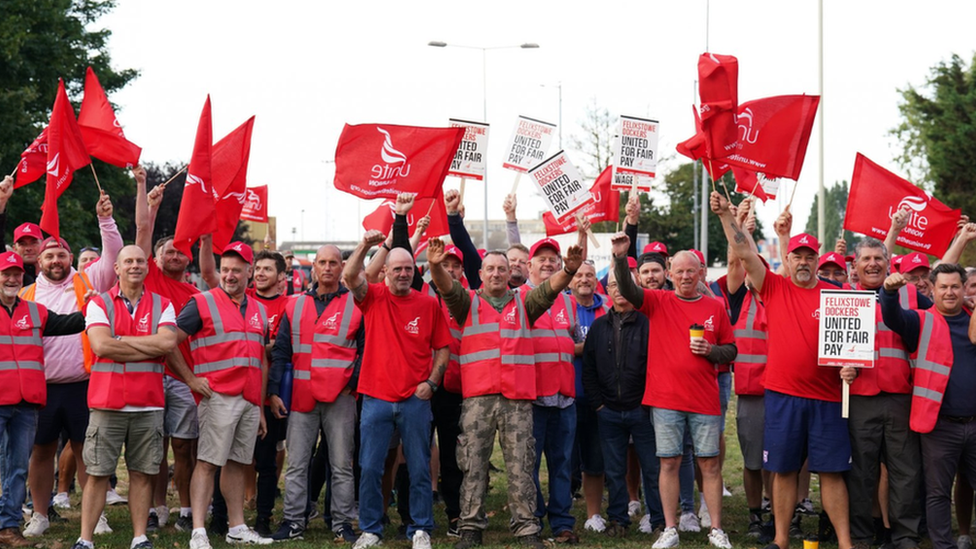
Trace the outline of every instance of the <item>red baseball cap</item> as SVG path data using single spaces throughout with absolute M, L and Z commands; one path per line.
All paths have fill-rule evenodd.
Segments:
M 15 252 L 5 252 L 0 255 L 0 272 L 13 268 L 17 268 L 23 271 L 24 267 L 23 261 L 21 256 Z
M 645 246 L 642 253 L 649 253 L 651 252 L 658 253 L 668 258 L 669 254 L 666 245 L 661 242 L 655 241 Z
M 819 242 L 815 237 L 806 233 L 801 233 L 794 236 L 789 240 L 788 249 L 788 253 L 791 253 L 800 248 L 804 248 L 805 247 L 810 249 L 816 253 L 819 253 Z
M 243 242 L 237 241 L 229 244 L 224 250 L 221 255 L 222 256 L 229 254 L 235 254 L 242 258 L 245 262 L 249 264 L 253 263 L 254 254 L 252 248 Z
M 628 267 L 631 269 L 636 269 L 638 268 L 637 261 L 636 259 L 630 256 L 627 257 Z
M 41 228 L 36 224 L 27 222 L 29 223 L 24 223 L 17 227 L 14 232 L 14 243 L 25 237 L 32 237 L 42 241 L 44 237 Z
M 901 257 L 903 258 L 899 265 L 899 272 L 903 274 L 919 268 L 931 269 L 930 262 L 927 255 L 918 252 L 914 252 Z
M 847 270 L 845 257 L 840 254 L 835 252 L 832 252 L 820 257 L 818 269 L 822 269 L 827 264 L 833 264 L 845 271 Z
M 445 255 L 452 255 L 455 257 L 463 264 L 463 254 L 456 246 L 452 245 L 446 245 L 445 248 Z
M 704 256 L 702 252 L 696 249 L 694 249 L 688 250 L 695 255 L 699 260 L 700 264 L 704 266 L 705 265 L 705 261 Z
M 71 253 L 71 249 L 67 242 L 62 238 L 56 238 L 52 236 L 44 239 L 41 244 L 40 251 L 55 248 L 63 248 L 69 253 Z
M 892 271 L 895 272 L 900 272 L 900 266 L 905 256 L 893 256 L 891 261 Z
M 530 259 L 535 256 L 538 251 L 543 248 L 549 248 L 555 251 L 557 255 L 561 255 L 561 250 L 559 245 L 557 241 L 548 237 L 537 242 L 531 247 L 530 252 Z

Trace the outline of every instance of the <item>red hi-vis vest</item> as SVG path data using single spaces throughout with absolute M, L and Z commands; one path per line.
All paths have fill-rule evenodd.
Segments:
M 44 371 L 44 357 L 42 339 L 42 333 L 48 317 L 48 311 L 44 306 L 30 301 L 21 300 L 16 306 L 11 316 L 0 314 L 0 405 L 15 405 L 25 402 L 38 405 L 46 405 L 46 383 Z
M 92 368 L 88 391 L 88 404 L 90 408 L 116 410 L 126 406 L 165 407 L 165 399 L 163 387 L 164 355 L 148 361 L 122 363 L 96 355 Z M 136 307 L 134 317 L 123 304 L 114 302 L 118 295 L 118 285 L 109 291 L 93 298 L 93 302 L 103 308 L 109 321 L 112 336 L 143 336 L 157 334 L 161 315 L 170 302 L 156 293 L 145 292 Z
M 351 293 L 347 292 L 332 299 L 321 315 L 317 315 L 317 309 L 312 297 L 302 294 L 293 299 L 285 309 L 290 322 L 293 355 L 292 359 L 293 369 L 292 410 L 299 412 L 310 412 L 317 402 L 333 403 L 351 379 L 357 352 L 356 335 L 362 323 L 362 314 L 355 304 Z
M 733 328 L 736 346 L 738 350 L 738 354 L 734 361 L 735 369 L 733 378 L 735 393 L 739 395 L 761 396 L 765 393 L 762 381 L 768 357 L 768 347 L 767 338 L 768 328 L 765 307 L 750 289 L 744 297 L 741 307 L 745 314 L 740 313 L 736 323 Z
M 85 311 L 87 292 L 93 289 L 92 285 L 86 273 L 82 271 L 74 274 L 72 280 L 74 292 L 79 311 Z M 91 350 L 89 340 L 86 333 L 82 331 L 81 336 L 85 372 L 90 373 L 94 359 L 94 354 Z M 22 288 L 19 295 L 23 300 L 34 301 L 36 289 L 36 283 Z
M 575 343 L 573 339 L 573 331 L 576 325 L 576 303 L 569 294 L 561 293 L 550 309 L 536 320 L 531 330 L 536 364 L 536 387 L 538 396 L 545 397 L 558 393 L 570 397 L 575 397 L 575 369 L 573 363 L 575 355 Z
M 248 299 L 245 313 L 242 317 L 239 305 L 233 302 L 220 288 L 193 295 L 203 322 L 203 328 L 189 340 L 194 364 L 193 368 L 195 376 L 207 378 L 212 391 L 231 396 L 243 395 L 244 399 L 256 405 L 260 405 L 262 378 L 262 360 L 265 353 L 264 342 L 267 323 L 266 310 L 256 299 Z
M 937 421 L 954 358 L 949 327 L 942 315 L 935 312 L 919 310 L 920 330 L 918 349 L 911 356 L 914 363 L 912 399 L 910 418 L 910 429 L 920 433 L 927 433 L 932 431 Z
M 524 303 L 524 294 L 516 291 L 513 298 L 500 313 L 474 291 L 469 291 L 471 302 L 469 314 L 462 329 L 459 361 L 462 381 L 462 394 L 464 398 L 486 395 L 499 394 L 511 400 L 532 400 L 536 398 L 536 376 L 532 340 Z
M 897 394 L 908 394 L 912 392 L 912 371 L 908 353 L 900 336 L 888 328 L 883 321 L 880 303 L 876 303 L 875 363 L 873 368 L 858 369 L 858 377 L 850 387 L 851 394 L 863 396 L 873 396 L 883 392 Z M 914 285 L 906 285 L 899 289 L 899 304 L 904 309 L 918 310 L 917 291 Z
M 459 360 L 461 344 L 461 329 L 449 311 L 446 305 L 440 297 L 434 290 L 432 284 L 424 283 L 423 288 L 430 297 L 437 299 L 445 316 L 452 338 L 449 347 L 450 356 L 441 385 L 443 389 L 456 394 L 462 393 L 461 370 Z M 462 285 L 464 281 L 462 278 Z

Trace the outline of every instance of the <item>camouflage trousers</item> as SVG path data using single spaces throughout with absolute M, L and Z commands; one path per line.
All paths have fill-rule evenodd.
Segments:
M 510 528 L 515 537 L 536 534 L 540 531 L 540 524 L 536 515 L 536 491 L 533 479 L 535 456 L 535 442 L 533 436 L 533 419 L 532 400 L 511 400 L 499 395 L 488 395 L 464 399 L 460 419 L 461 430 L 457 450 L 457 460 L 463 476 L 460 494 L 460 529 L 485 530 L 488 526 L 488 519 L 485 512 L 485 495 L 488 482 L 488 467 L 494 444 L 495 432 L 498 432 L 508 478 L 508 507 L 511 515 Z

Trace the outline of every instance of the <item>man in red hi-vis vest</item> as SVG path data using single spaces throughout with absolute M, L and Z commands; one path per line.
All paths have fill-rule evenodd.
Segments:
M 307 492 L 311 460 L 320 428 L 328 448 L 331 477 L 331 527 L 337 541 L 353 542 L 357 539 L 352 527 L 356 497 L 353 464 L 355 444 L 356 390 L 365 338 L 361 313 L 348 289 L 340 285 L 343 263 L 340 250 L 333 244 L 318 248 L 313 265 L 314 286 L 307 292 L 290 299 L 280 320 L 279 333 L 274 344 L 268 382 L 270 408 L 276 416 L 289 419 L 285 441 L 289 464 L 285 472 L 283 520 L 271 539 L 282 541 L 301 538 L 306 526 Z M 294 368 L 290 408 L 282 401 L 282 377 L 289 364 Z
M 885 324 L 900 336 L 913 362 L 910 427 L 921 435 L 921 467 L 924 473 L 925 503 L 929 535 L 934 549 L 954 549 L 956 545 L 952 530 L 951 501 L 953 482 L 958 468 L 962 468 L 970 482 L 970 490 L 976 475 L 976 453 L 972 449 L 976 441 L 976 401 L 973 397 L 973 388 L 976 384 L 976 325 L 963 307 L 965 270 L 957 264 L 943 263 L 933 268 L 929 278 L 936 307 L 928 310 L 912 310 L 901 307 L 899 292 L 909 281 L 905 275 L 896 272 L 885 279 L 884 290 L 880 292 L 882 313 Z
M 537 398 L 535 348 L 532 341 L 532 324 L 562 298 L 562 292 L 571 282 L 582 262 L 582 248 L 574 246 L 569 249 L 562 267 L 533 289 L 510 290 L 509 285 L 511 273 L 508 258 L 501 252 L 487 252 L 480 268 L 481 290 L 467 290 L 450 276 L 442 264 L 447 255 L 443 242 L 432 238 L 427 251 L 433 281 L 461 330 L 460 366 L 463 403 L 460 420 L 462 434 L 458 446 L 458 461 L 464 475 L 461 487 L 460 541 L 456 545 L 456 549 L 470 549 L 482 544 L 482 534 L 489 524 L 484 508 L 489 457 L 498 431 L 508 475 L 508 506 L 511 514 L 510 529 L 522 545 L 534 549 L 542 549 L 540 521 L 537 517 L 536 487 L 533 478 L 536 456 L 533 434 L 533 402 Z
M 81 534 L 73 549 L 93 549 L 92 539 L 96 524 L 104 509 L 110 476 L 114 474 L 124 443 L 126 464 L 129 474 L 129 504 L 134 537 L 130 545 L 134 549 L 152 549 L 152 544 L 146 536 L 147 521 L 152 500 L 152 476 L 156 474 L 163 457 L 162 433 L 165 401 L 163 386 L 164 357 L 176 347 L 176 315 L 169 300 L 146 290 L 143 282 L 147 273 L 147 258 L 140 246 L 124 246 L 114 264 L 119 283 L 107 292 L 93 298 L 86 308 L 87 331 L 95 357 L 88 389 L 88 403 L 91 410 L 83 455 L 88 475 L 82 502 Z
M 197 294 L 184 306 L 177 319 L 178 339 L 190 341 L 193 364 L 191 372 L 178 352 L 169 353 L 168 362 L 200 399 L 198 409 L 200 430 L 197 461 L 191 480 L 190 490 L 193 528 L 190 541 L 190 549 L 207 549 L 211 547 L 204 524 L 214 488 L 214 478 L 218 467 L 222 467 L 220 487 L 227 506 L 229 528 L 225 538 L 227 543 L 270 544 L 272 540 L 259 535 L 245 524 L 243 512 L 244 496 L 244 466 L 252 462 L 257 437 L 266 435 L 266 426 L 262 406 L 264 400 L 267 366 L 265 345 L 267 340 L 267 314 L 262 304 L 246 296 L 246 287 L 252 273 L 253 250 L 243 242 L 232 242 L 222 252 L 219 270 L 220 287 Z
M 0 362 L 5 366 L 0 371 L 0 432 L 5 440 L 1 458 L 4 466 L 0 472 L 0 483 L 7 488 L 0 497 L 0 546 L 25 547 L 32 545 L 20 532 L 19 527 L 22 517 L 21 506 L 25 498 L 28 463 L 37 427 L 38 410 L 46 404 L 46 389 L 44 367 L 43 337 L 76 334 L 84 329 L 84 317 L 79 311 L 65 316 L 49 311 L 42 305 L 23 300 L 18 295 L 23 284 L 24 265 L 21 257 L 13 251 L 0 254 L 0 317 Z

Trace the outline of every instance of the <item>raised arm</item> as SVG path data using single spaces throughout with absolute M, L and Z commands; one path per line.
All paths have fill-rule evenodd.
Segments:
M 778 273 L 786 276 L 790 276 L 789 266 L 786 261 L 786 257 L 788 253 L 788 245 L 791 237 L 792 223 L 792 213 L 786 208 L 777 218 L 774 224 L 774 231 L 778 238 L 778 250 L 781 263 Z
M 442 263 L 445 257 L 445 246 L 442 240 L 438 238 L 433 238 L 428 242 L 427 255 L 428 263 L 431 276 L 431 280 L 441 295 L 446 294 L 451 290 L 454 284 L 454 280 L 443 266 Z
M 714 190 L 710 198 L 710 208 L 720 219 L 730 247 L 734 253 L 739 259 L 756 290 L 760 290 L 765 279 L 766 269 L 755 250 L 751 235 L 741 228 L 733 216 L 726 198 Z
M 633 193 L 628 197 L 628 201 L 625 207 L 626 214 L 624 227 L 625 233 L 630 239 L 630 245 L 627 256 L 638 258 L 637 243 L 640 208 L 639 193 Z
M 346 262 L 342 275 L 343 283 L 350 291 L 353 295 L 356 301 L 362 301 L 366 296 L 368 288 L 368 284 L 363 269 L 363 263 L 366 255 L 370 248 L 383 241 L 387 237 L 379 231 L 371 230 L 364 234 L 363 239 Z
M 213 247 L 212 234 L 205 234 L 200 236 L 199 257 L 199 265 L 202 277 L 209 288 L 217 288 L 219 285 L 219 281 Z
M 393 236 L 392 230 L 391 233 L 373 255 L 370 261 L 365 267 L 365 275 L 368 283 L 379 283 L 382 279 L 382 268 L 385 263 L 386 258 L 389 252 L 392 248 Z
M 956 236 L 951 245 L 942 258 L 941 262 L 954 264 L 958 263 L 967 245 L 974 239 L 976 239 L 976 223 L 969 223 L 966 217 L 967 222 L 961 224 L 960 228 Z
M 569 285 L 583 261 L 583 249 L 577 245 L 573 245 L 567 251 L 566 257 L 563 260 L 563 268 L 552 275 L 548 280 L 553 291 L 559 293 L 566 289 Z
M 582 261 L 586 261 L 588 253 L 588 232 L 591 227 L 591 222 L 584 214 L 578 213 L 576 217 L 577 223 L 577 231 L 578 237 L 577 244 L 582 250 Z
M 903 206 L 891 217 L 891 224 L 887 235 L 884 241 L 885 246 L 889 253 L 889 255 L 894 253 L 894 248 L 896 244 L 897 238 L 901 231 L 907 226 L 910 219 L 909 207 Z
M 613 268 L 615 272 L 615 276 L 618 286 L 618 290 L 625 299 L 639 309 L 643 306 L 644 300 L 644 291 L 634 281 L 627 260 L 627 251 L 630 247 L 630 238 L 625 234 L 618 233 L 612 239 Z
M 448 214 L 448 222 L 452 243 L 460 250 L 464 257 L 463 266 L 466 277 L 472 289 L 478 289 L 481 284 L 479 273 L 482 263 L 481 258 L 463 223 L 463 217 L 459 214 L 460 196 L 458 190 L 450 189 L 445 194 L 445 207 Z
M 412 250 L 417 250 L 420 243 L 426 230 L 430 224 L 431 220 L 429 216 L 426 215 L 417 221 L 416 227 L 414 233 L 410 238 L 410 245 Z
M 153 227 L 153 219 L 149 213 L 149 203 L 150 199 L 146 189 L 146 170 L 141 166 L 137 166 L 131 170 L 136 182 L 135 205 L 135 213 L 136 235 L 135 244 L 141 248 L 148 258 L 152 257 L 153 253 L 152 245 Z M 158 187 L 152 189 L 157 196 L 153 197 L 157 201 L 161 199 L 162 193 L 157 191 Z
M 503 203 L 503 207 L 506 217 L 506 227 L 509 246 L 521 243 L 519 229 L 516 215 L 517 203 L 517 196 L 513 194 L 508 194 Z

